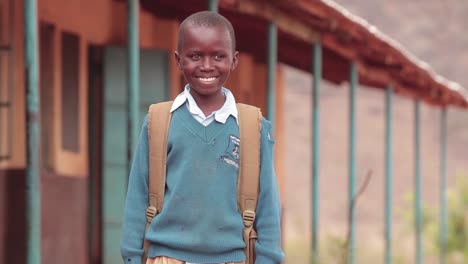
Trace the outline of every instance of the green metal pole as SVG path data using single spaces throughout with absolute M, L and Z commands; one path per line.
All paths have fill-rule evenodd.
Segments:
M 313 263 L 318 263 L 319 257 L 319 188 L 319 182 L 320 148 L 319 144 L 320 134 L 320 107 L 319 102 L 320 84 L 322 77 L 322 50 L 321 43 L 318 42 L 313 45 L 313 91 L 312 114 L 313 132 L 312 136 L 313 140 L 313 151 L 312 155 L 313 159 L 312 168 L 312 237 L 312 257 Z
M 441 111 L 440 129 L 440 153 L 440 209 L 440 259 L 439 264 L 446 264 L 447 238 L 447 196 L 446 192 L 447 162 L 447 109 L 443 108 Z
M 277 27 L 275 23 L 270 21 L 268 28 L 268 49 L 267 72 L 267 80 L 268 96 L 267 107 L 268 119 L 271 121 L 273 130 L 275 127 L 275 108 L 276 96 L 275 92 L 276 76 L 277 52 Z
M 95 55 L 95 48 L 88 48 L 88 63 L 89 71 L 88 94 L 89 105 L 88 108 L 88 118 L 89 122 L 88 131 L 89 138 L 88 149 L 89 163 L 88 194 L 88 204 L 89 208 L 88 223 L 88 262 L 92 264 L 93 250 L 95 241 L 94 237 L 95 231 L 94 226 L 96 214 L 95 213 L 95 197 L 94 193 L 95 185 L 95 170 L 98 157 L 94 147 L 97 144 L 101 144 L 97 140 L 95 121 L 96 120 L 95 113 L 97 112 L 95 90 L 94 82 L 96 81 L 96 76 L 95 72 L 97 71 L 94 61 Z
M 348 257 L 348 264 L 355 264 L 355 207 L 354 200 L 356 192 L 356 91 L 358 83 L 358 77 L 357 66 L 356 62 L 352 62 L 350 72 L 350 85 L 349 120 L 350 124 L 349 131 L 349 198 L 349 234 Z
M 422 264 L 422 217 L 421 194 L 421 180 L 420 157 L 420 103 L 417 99 L 414 103 L 414 115 L 415 129 L 414 133 L 415 141 L 415 194 L 414 206 L 415 214 L 415 227 L 416 235 L 415 233 L 416 259 L 416 264 Z
M 39 72 L 38 59 L 37 6 L 36 0 L 24 0 L 24 31 L 26 87 L 27 99 L 27 155 L 26 182 L 27 204 L 27 264 L 39 264 L 41 261 L 41 204 L 40 180 L 39 169 L 39 133 L 40 129 L 39 118 L 38 76 Z
M 386 169 L 385 188 L 385 264 L 392 264 L 392 189 L 393 185 L 392 176 L 393 178 L 392 169 L 392 155 L 393 151 L 392 146 L 392 87 L 389 85 L 386 90 L 386 132 L 385 136 L 386 148 L 386 160 L 385 165 Z
M 218 1 L 216 0 L 208 0 L 208 10 L 214 12 L 216 12 L 217 14 L 218 10 Z
M 140 103 L 139 100 L 140 96 L 139 91 L 139 0 L 128 0 L 128 25 L 127 29 L 128 39 L 128 87 L 127 91 L 128 103 L 127 107 L 128 113 L 128 133 L 129 133 L 127 146 L 128 156 L 128 171 L 130 171 L 130 167 L 132 156 L 138 141 L 139 131 L 139 107 Z

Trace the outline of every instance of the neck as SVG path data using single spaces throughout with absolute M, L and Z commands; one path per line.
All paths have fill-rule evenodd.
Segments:
M 190 92 L 195 101 L 206 117 L 207 116 L 211 114 L 211 113 L 220 109 L 224 104 L 226 99 L 224 94 L 221 89 L 218 93 L 211 95 L 201 95 L 197 93 L 195 93 L 191 89 Z

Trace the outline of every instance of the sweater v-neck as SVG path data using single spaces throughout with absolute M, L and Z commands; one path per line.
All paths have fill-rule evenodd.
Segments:
M 205 126 L 196 120 L 189 111 L 187 107 L 182 106 L 172 113 L 177 117 L 181 119 L 191 133 L 197 136 L 206 143 L 212 142 L 215 137 L 222 131 L 230 120 L 226 120 L 226 124 L 221 123 L 215 120 L 213 120 L 209 125 Z

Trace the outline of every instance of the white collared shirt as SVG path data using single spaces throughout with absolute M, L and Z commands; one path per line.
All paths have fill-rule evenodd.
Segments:
M 175 99 L 173 103 L 170 111 L 171 113 L 177 109 L 184 104 L 185 104 L 194 118 L 204 126 L 208 126 L 211 122 L 215 120 L 220 123 L 225 124 L 225 123 L 231 114 L 238 123 L 238 113 L 236 105 L 235 99 L 231 91 L 223 87 L 222 86 L 222 91 L 226 98 L 225 102 L 221 108 L 207 116 L 203 112 L 199 107 L 193 97 L 190 93 L 190 87 L 187 83 L 183 92 L 178 95 Z

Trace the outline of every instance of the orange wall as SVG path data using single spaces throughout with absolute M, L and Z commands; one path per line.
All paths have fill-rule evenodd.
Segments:
M 23 22 L 22 9 L 23 11 L 22 1 L 10 1 L 15 4 L 14 24 L 13 28 L 14 36 L 14 63 L 15 67 L 14 74 L 14 92 L 13 99 L 14 97 L 12 112 L 13 110 L 13 134 L 9 136 L 13 142 L 12 159 L 7 161 L 0 161 L 0 169 L 5 168 L 24 168 L 26 163 L 25 150 L 25 143 L 26 139 L 25 128 L 25 98 L 24 69 Z
M 79 34 L 84 39 L 86 43 L 102 45 L 125 45 L 126 41 L 127 22 L 126 3 L 109 0 L 79 0 L 68 1 L 56 0 L 40 0 L 38 5 L 39 19 L 45 22 L 56 25 L 59 30 L 69 31 Z M 171 55 L 175 49 L 177 40 L 178 22 L 174 20 L 160 19 L 141 9 L 139 18 L 140 24 L 140 46 L 143 48 L 164 49 L 168 51 Z M 175 97 L 180 86 L 180 76 L 176 66 L 174 60 L 170 60 L 169 68 L 171 88 L 170 98 Z

